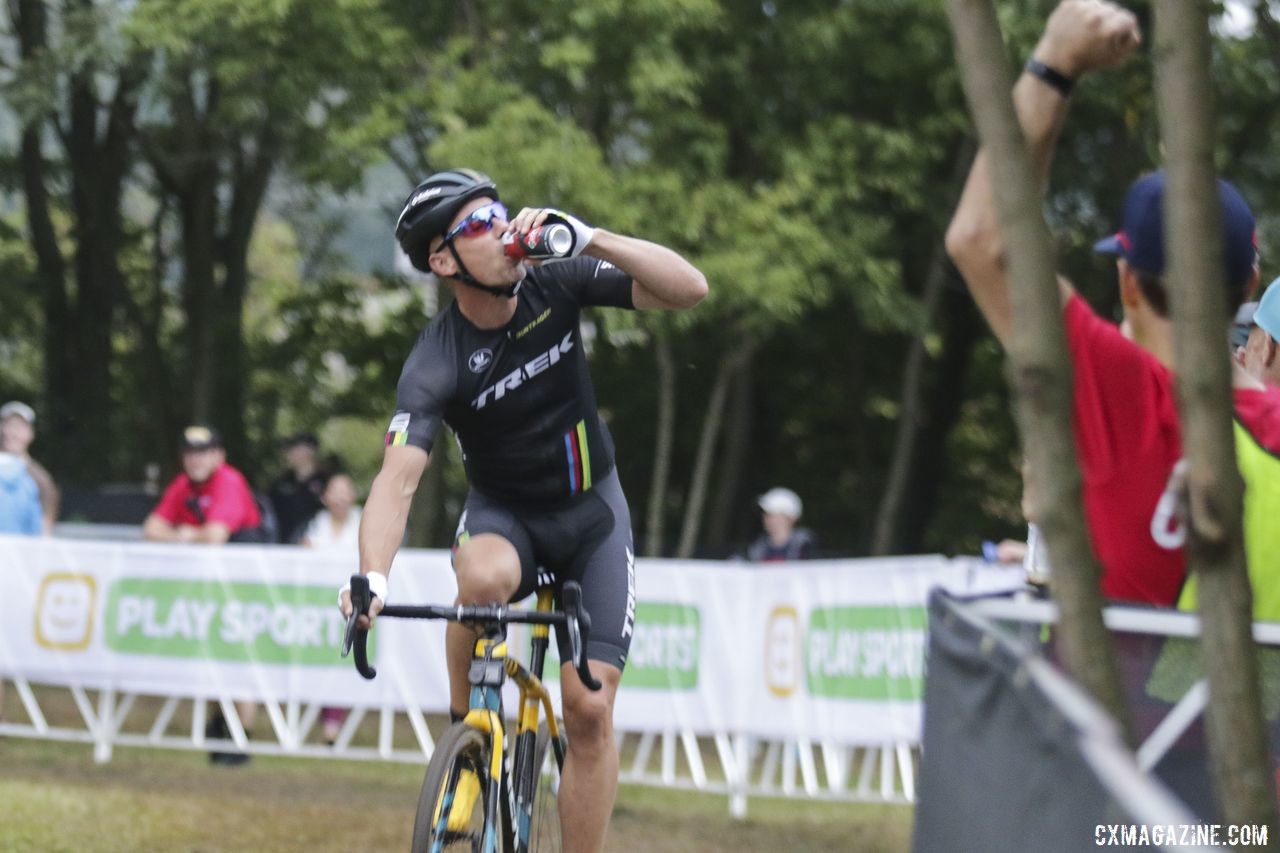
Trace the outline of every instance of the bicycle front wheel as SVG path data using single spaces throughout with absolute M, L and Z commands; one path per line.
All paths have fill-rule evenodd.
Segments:
M 499 825 L 485 826 L 490 794 L 489 774 L 490 742 L 488 735 L 463 723 L 457 723 L 449 728 L 437 743 L 427 769 L 417 808 L 412 841 L 412 853 L 439 853 L 443 851 L 469 851 L 479 853 L 485 850 L 485 834 L 491 831 L 496 837 L 493 849 L 501 853 L 506 845 Z
M 533 770 L 537 782 L 533 801 L 529 840 L 529 850 L 533 853 L 559 853 L 563 848 L 558 805 L 558 795 L 560 776 L 558 763 L 553 754 L 549 756 L 551 744 L 548 728 L 543 724 L 539 728 L 535 744 Z

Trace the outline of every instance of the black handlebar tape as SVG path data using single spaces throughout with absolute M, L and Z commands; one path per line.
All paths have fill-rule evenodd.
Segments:
M 348 624 L 348 637 L 343 649 L 351 647 L 351 635 L 354 631 L 355 664 L 358 671 L 366 680 L 372 680 L 376 675 L 376 669 L 369 665 L 367 652 L 368 630 L 355 627 L 359 616 L 368 614 L 372 601 L 372 596 L 367 576 L 357 573 L 350 577 L 352 612 Z
M 571 650 L 574 657 L 573 664 L 583 684 L 592 691 L 600 690 L 602 685 L 590 672 L 586 655 L 590 631 L 590 617 L 583 607 L 581 587 L 575 582 L 569 581 L 562 586 L 562 602 L 566 617 Z

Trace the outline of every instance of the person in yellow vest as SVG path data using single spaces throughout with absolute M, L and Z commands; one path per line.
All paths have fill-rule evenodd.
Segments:
M 1267 288 L 1259 302 L 1245 304 L 1237 315 L 1232 343 L 1235 348 L 1235 368 L 1267 386 L 1266 391 L 1251 395 L 1236 395 L 1234 428 L 1237 462 L 1245 487 L 1243 528 L 1247 561 L 1253 596 L 1254 620 L 1280 622 L 1280 527 L 1275 520 L 1280 517 L 1280 430 L 1275 429 L 1276 417 L 1261 416 L 1265 410 L 1279 408 L 1280 388 L 1280 288 L 1278 279 Z M 1177 605 L 1184 610 L 1197 610 L 1197 583 L 1194 575 L 1189 575 Z

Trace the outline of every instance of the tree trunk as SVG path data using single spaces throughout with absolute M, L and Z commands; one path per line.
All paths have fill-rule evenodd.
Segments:
M 448 477 L 447 472 L 455 460 L 450 448 L 454 438 L 441 430 L 433 446 L 429 466 L 423 476 L 413 502 L 409 521 L 408 544 L 415 548 L 452 547 L 455 518 L 449 518 L 446 502 Z M 427 294 L 434 305 L 428 312 L 434 316 L 447 309 L 453 296 L 452 288 L 438 279 Z
M 214 232 L 217 216 L 217 176 L 211 167 L 204 165 L 197 169 L 178 200 L 181 213 L 183 268 L 183 301 L 185 312 L 190 402 L 189 407 L 192 420 L 219 425 L 223 413 L 216 411 L 214 395 L 216 348 L 215 324 L 220 316 L 215 265 L 216 249 Z
M 717 549 L 725 549 L 732 544 L 732 522 L 738 515 L 744 470 L 753 427 L 754 401 L 754 376 L 752 370 L 753 358 L 749 355 L 735 376 L 730 395 L 726 440 L 720 460 L 718 481 L 712 505 L 706 539 L 707 545 Z
M 271 132 L 269 119 L 266 128 L 249 147 L 255 153 L 247 155 L 243 144 L 235 149 L 231 174 L 231 200 L 226 218 L 226 232 L 220 239 L 215 235 L 216 244 L 222 247 L 221 264 L 224 274 L 220 296 L 216 304 L 216 319 L 213 325 L 214 345 L 218 358 L 214 366 L 214 397 L 229 456 L 247 465 L 249 461 L 249 445 L 245 428 L 245 387 L 248 369 L 244 338 L 244 306 L 249 284 L 249 252 L 254 229 L 277 159 L 277 143 Z
M 665 515 L 667 491 L 669 487 L 674 440 L 675 408 L 675 368 L 670 343 L 664 331 L 657 331 L 654 338 L 654 351 L 657 371 L 658 393 L 656 417 L 656 434 L 646 520 L 646 531 L 644 555 L 650 557 L 661 557 L 665 532 Z
M 44 399 L 46 411 L 41 413 L 41 431 L 54 448 L 69 448 L 74 440 L 73 409 L 70 390 L 75 382 L 76 355 L 78 342 L 71 326 L 66 263 L 60 249 L 50 210 L 50 202 L 45 183 L 46 164 L 40 146 L 40 127 L 36 125 L 23 130 L 21 147 L 22 174 L 28 224 L 37 262 L 37 275 L 43 296 L 43 315 Z M 52 465 L 56 472 L 61 466 Z
M 36 257 L 37 275 L 43 296 L 44 327 L 43 332 L 44 387 L 45 410 L 41 414 L 41 432 L 54 449 L 69 448 L 74 442 L 74 407 L 71 403 L 71 389 L 75 382 L 76 349 L 78 342 L 71 326 L 70 300 L 67 290 L 67 264 L 59 246 L 46 181 L 48 171 L 41 144 L 46 119 L 34 119 L 21 131 L 21 171 L 30 239 Z M 47 20 L 45 6 L 40 0 L 20 0 L 14 18 L 22 61 L 32 61 L 47 48 Z
M 448 528 L 449 520 L 444 518 L 444 507 L 445 473 L 450 462 L 448 448 L 452 438 L 442 430 L 438 435 L 431 454 L 430 463 L 421 480 L 411 505 L 407 531 L 407 545 L 417 548 L 450 547 L 452 537 L 444 535 Z
M 903 373 L 900 411 L 892 455 L 883 496 L 875 519 L 870 554 L 879 556 L 901 552 L 902 508 L 916 459 L 916 447 L 927 412 L 923 397 L 926 357 L 925 340 L 934 323 L 944 287 L 951 277 L 951 268 L 940 240 L 929 266 L 922 297 L 923 319 L 919 333 L 913 337 Z M 964 144 L 955 159 L 952 185 L 958 189 L 961 185 L 973 159 L 973 145 Z
M 692 556 L 697 544 L 702 520 L 711 465 L 724 416 L 729 389 L 735 375 L 750 358 L 755 344 L 749 341 L 738 352 L 725 355 L 721 361 L 708 403 L 689 487 L 689 497 L 684 508 L 683 524 L 676 554 L 677 558 L 686 559 Z
M 985 331 L 985 326 L 968 294 L 959 289 L 946 289 L 943 295 L 941 315 L 943 345 L 926 398 L 927 413 L 922 416 L 916 463 L 909 472 L 909 480 L 898 527 L 902 553 L 923 553 L 930 549 L 925 532 L 930 530 L 938 509 L 941 490 L 945 483 L 943 472 L 955 469 L 948 454 L 948 438 L 961 418 L 967 378 L 977 343 Z
M 1071 373 L 1050 235 L 1043 218 L 1038 178 L 1010 97 L 1012 81 L 992 0 L 947 0 L 965 94 L 989 159 L 994 198 L 1007 253 L 1013 320 L 1009 350 L 1010 376 L 1018 401 L 1018 412 L 1026 458 L 1045 486 L 1038 497 L 1043 510 L 1041 524 L 1055 568 L 1051 590 L 1061 610 L 1060 633 L 1064 664 L 1071 675 L 1116 719 L 1125 733 L 1129 730 L 1116 662 L 1101 614 L 1100 572 L 1085 529 L 1080 474 L 1074 451 Z
M 1166 243 L 1170 248 L 1167 281 L 1175 327 L 1175 359 L 1185 457 L 1189 463 L 1188 568 L 1198 573 L 1203 660 L 1213 662 L 1206 667 L 1210 696 L 1206 717 L 1215 794 L 1226 823 L 1268 824 L 1277 831 L 1275 793 L 1261 708 L 1257 664 L 1251 630 L 1252 605 L 1243 544 L 1243 487 L 1234 455 L 1230 362 L 1223 340 L 1221 215 L 1213 163 L 1214 137 L 1208 20 L 1204 5 L 1183 0 L 1161 0 L 1156 4 L 1155 33 L 1156 76 L 1162 135 L 1168 154 L 1168 193 L 1165 222 Z
M 40 280 L 44 288 L 45 398 L 49 404 L 47 438 L 58 462 L 54 469 L 69 472 L 80 482 L 91 482 L 109 477 L 113 458 L 111 390 L 114 355 L 113 320 L 124 284 L 119 259 L 123 238 L 121 203 L 122 183 L 131 165 L 131 147 L 140 64 L 129 63 L 121 70 L 112 102 L 100 103 L 98 95 L 99 69 L 89 60 L 77 68 L 56 90 L 66 94 L 65 124 L 45 115 L 31 119 L 22 134 L 23 187 Z M 50 177 L 41 146 L 44 128 L 56 128 L 65 152 L 74 243 L 70 266 L 58 248 L 46 178 Z M 49 5 L 33 0 L 20 0 L 9 5 L 24 67 L 48 61 Z M 74 275 L 75 289 L 68 288 L 68 271 Z

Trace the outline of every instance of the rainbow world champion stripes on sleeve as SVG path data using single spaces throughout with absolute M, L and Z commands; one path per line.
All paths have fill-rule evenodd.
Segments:
M 411 418 L 410 412 L 397 412 L 391 421 L 384 442 L 384 446 L 402 446 L 406 444 L 408 429 Z

